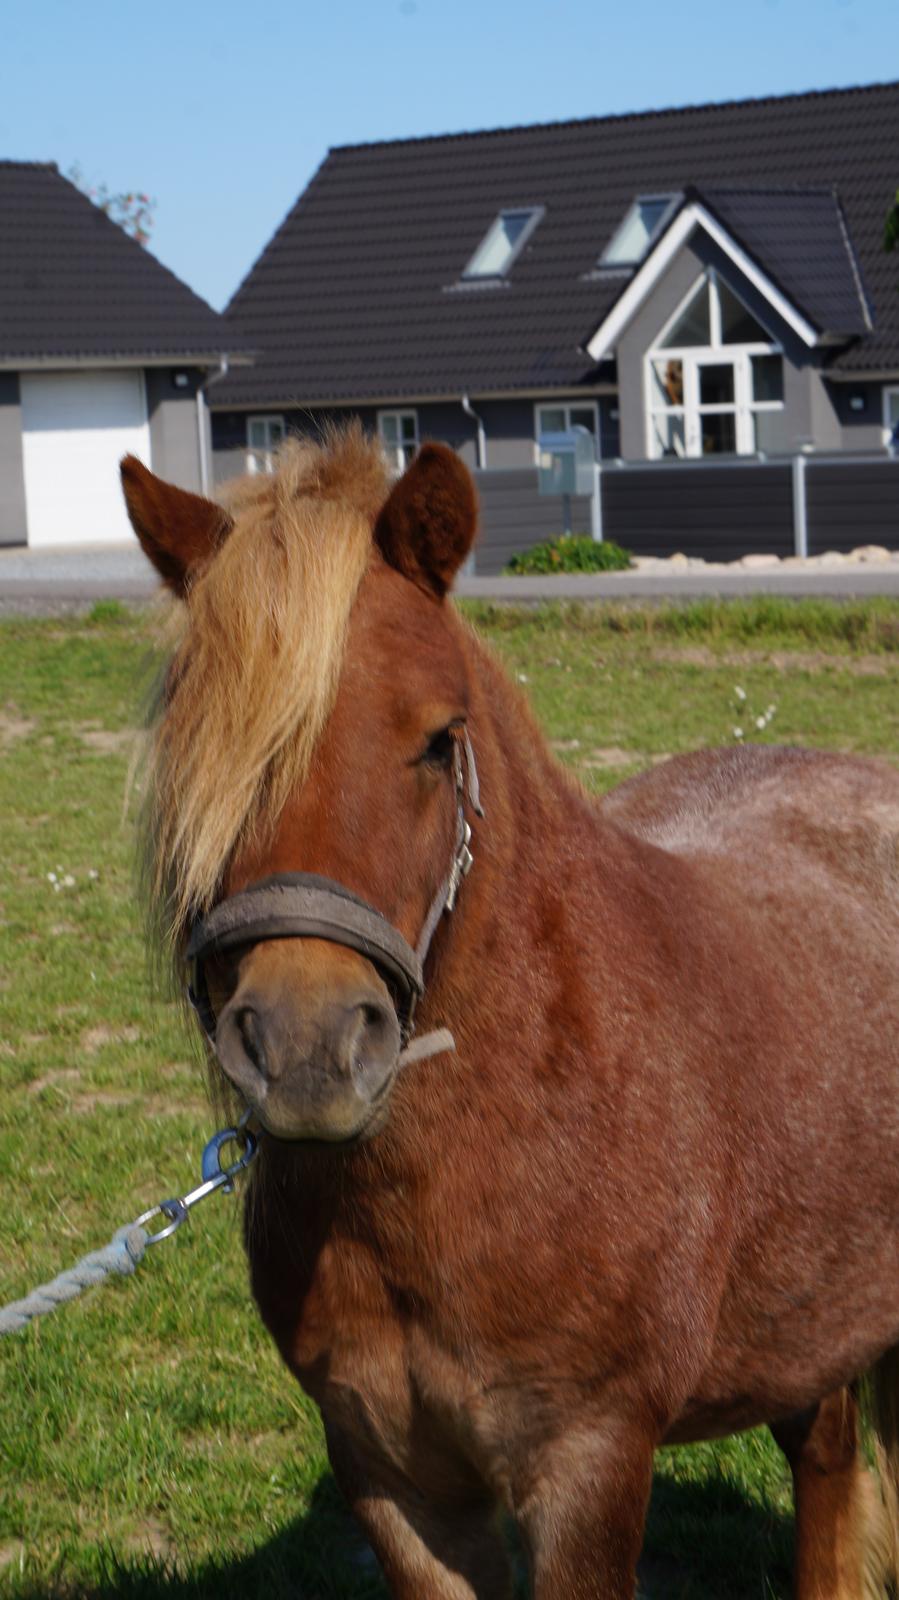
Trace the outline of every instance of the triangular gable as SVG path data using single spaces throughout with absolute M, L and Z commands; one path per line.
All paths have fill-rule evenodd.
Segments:
M 612 354 L 621 334 L 644 303 L 677 254 L 697 230 L 702 230 L 733 263 L 741 275 L 755 288 L 807 347 L 812 348 L 823 342 L 824 329 L 820 328 L 782 290 L 774 280 L 698 198 L 687 195 L 682 205 L 585 345 L 588 355 L 597 363 Z

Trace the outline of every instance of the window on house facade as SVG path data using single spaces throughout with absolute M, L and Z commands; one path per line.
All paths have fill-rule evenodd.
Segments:
M 506 274 L 533 232 L 543 214 L 543 207 L 533 207 L 517 210 L 502 211 L 494 221 L 463 272 L 463 279 L 472 279 L 502 277 Z
M 887 387 L 884 391 L 884 444 L 888 446 L 892 445 L 899 452 L 899 387 Z
M 620 267 L 637 265 L 647 253 L 673 203 L 672 195 L 638 197 L 631 207 L 600 258 L 600 265 Z
M 784 448 L 784 371 L 782 350 L 734 292 L 713 272 L 708 273 L 676 312 L 648 357 L 648 418 L 649 454 L 653 458 L 762 453 Z
M 594 402 L 542 403 L 535 407 L 535 461 L 537 457 L 537 442 L 543 433 L 565 431 L 574 426 L 583 426 L 593 435 L 596 457 L 600 455 L 598 416 L 597 407 Z
M 252 416 L 247 419 L 247 471 L 252 474 L 262 471 L 270 473 L 273 469 L 274 452 L 285 436 L 285 425 L 283 416 L 267 416 Z
M 419 445 L 417 412 L 413 410 L 393 410 L 378 412 L 378 432 L 385 454 L 392 469 L 398 474 L 406 470 Z

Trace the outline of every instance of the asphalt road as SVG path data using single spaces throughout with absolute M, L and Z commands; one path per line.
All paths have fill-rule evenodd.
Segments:
M 667 600 L 771 594 L 847 598 L 880 595 L 899 596 L 899 560 L 888 563 L 849 563 L 830 567 L 798 566 L 745 569 L 736 564 L 725 569 L 669 568 L 662 572 L 633 572 L 545 577 L 462 577 L 455 592 L 463 597 L 532 603 L 548 599 L 603 600 Z M 0 615 L 53 615 L 88 608 L 99 599 L 113 598 L 132 603 L 148 602 L 160 587 L 140 550 L 132 545 L 109 546 L 66 546 L 53 549 L 0 548 Z

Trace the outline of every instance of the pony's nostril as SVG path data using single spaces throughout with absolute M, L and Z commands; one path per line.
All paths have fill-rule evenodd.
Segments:
M 348 1056 L 347 1065 L 359 1091 L 367 1098 L 373 1097 L 379 1093 L 393 1073 L 400 1046 L 399 1028 L 393 1008 L 376 1002 L 362 1002 L 347 1015 L 344 1034 L 344 1046 Z
M 268 1064 L 261 1022 L 258 1014 L 252 1007 L 243 1007 L 236 1020 L 246 1055 L 262 1076 L 268 1077 Z

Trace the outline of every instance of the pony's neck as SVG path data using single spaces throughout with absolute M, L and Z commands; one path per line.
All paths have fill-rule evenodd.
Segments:
M 479 770 L 484 819 L 474 823 L 474 866 L 459 892 L 458 910 L 444 920 L 435 975 L 434 1005 L 428 1005 L 428 1021 L 439 1019 L 437 1000 L 455 1010 L 463 987 L 471 1008 L 496 1007 L 496 992 L 485 981 L 466 982 L 465 973 L 477 972 L 482 980 L 498 971 L 523 981 L 523 970 L 533 958 L 533 930 L 545 917 L 548 906 L 565 898 L 570 904 L 587 877 L 598 895 L 621 853 L 621 837 L 572 775 L 555 759 L 526 701 L 489 650 L 471 634 L 469 644 L 472 687 L 470 730 Z M 451 994 L 439 993 L 448 983 Z

